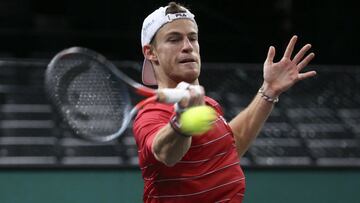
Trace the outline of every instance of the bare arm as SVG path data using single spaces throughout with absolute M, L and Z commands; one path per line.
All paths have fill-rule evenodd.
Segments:
M 160 130 L 157 134 L 153 142 L 152 148 L 156 159 L 161 162 L 168 166 L 172 166 L 176 164 L 186 153 L 190 147 L 192 139 L 192 137 L 187 137 L 180 135 L 174 131 L 170 124 L 168 124 Z
M 264 79 L 263 88 L 264 94 L 272 98 L 276 98 L 283 92 L 287 90 L 297 82 L 301 80 L 315 76 L 317 72 L 313 71 L 302 73 L 299 72 L 314 58 L 313 52 L 304 57 L 307 51 L 311 48 L 310 44 L 305 45 L 291 60 L 292 53 L 297 40 L 297 36 L 293 36 L 286 49 L 283 57 L 279 62 L 275 63 L 273 61 L 275 54 L 275 48 L 271 46 L 269 49 L 267 57 L 264 66 Z M 240 158 L 245 153 L 260 131 L 271 112 L 273 108 L 273 103 L 268 101 L 267 101 L 258 94 L 250 104 L 229 123 L 230 126 L 234 134 L 238 153 Z
M 172 128 L 170 124 L 167 124 L 161 129 L 159 131 L 155 136 L 154 140 L 152 144 L 152 150 L 156 159 L 161 162 L 168 166 L 172 166 L 182 159 L 182 158 L 187 152 L 191 145 L 192 137 L 186 137 L 178 133 Z M 192 106 L 200 105 L 204 104 L 204 89 L 201 87 L 198 89 L 193 88 L 191 85 L 189 90 L 190 94 L 190 99 L 185 99 L 180 102 L 180 105 L 185 108 Z
M 273 108 L 273 103 L 269 102 L 265 100 L 258 94 L 249 105 L 232 120 L 231 120 L 229 124 L 234 134 L 236 143 L 237 150 L 240 158 L 245 153 L 250 146 L 252 142 L 256 137 L 260 131 L 263 125 L 270 114 Z

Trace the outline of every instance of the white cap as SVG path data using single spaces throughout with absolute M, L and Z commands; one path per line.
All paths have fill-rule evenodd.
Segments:
M 184 8 L 185 12 L 170 14 L 166 14 L 166 10 L 168 6 L 164 7 L 161 7 L 146 17 L 143 23 L 141 34 L 141 41 L 142 47 L 150 43 L 153 38 L 158 30 L 165 24 L 177 19 L 189 19 L 196 23 L 194 18 L 195 16 L 188 10 Z M 142 80 L 144 84 L 149 85 L 155 85 L 157 84 L 153 67 L 150 61 L 146 59 L 144 59 L 142 71 Z

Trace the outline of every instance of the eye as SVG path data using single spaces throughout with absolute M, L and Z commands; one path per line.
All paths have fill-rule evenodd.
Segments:
M 177 42 L 181 40 L 181 38 L 179 37 L 174 37 L 176 36 L 168 38 L 168 40 L 166 41 L 173 42 Z
M 192 41 L 197 41 L 198 40 L 198 36 L 196 35 L 191 35 L 190 37 L 189 35 L 189 40 Z

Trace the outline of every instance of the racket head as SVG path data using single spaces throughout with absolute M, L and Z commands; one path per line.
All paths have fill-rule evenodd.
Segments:
M 45 84 L 46 90 L 52 102 L 65 122 L 73 131 L 77 135 L 89 140 L 101 142 L 110 141 L 121 136 L 126 129 L 131 120 L 132 115 L 129 114 L 131 107 L 131 101 L 127 84 L 117 76 L 119 75 L 112 70 L 116 67 L 102 55 L 89 49 L 80 47 L 72 47 L 59 52 L 50 62 L 46 70 L 45 77 Z M 117 73 L 123 74 L 121 71 L 117 70 Z

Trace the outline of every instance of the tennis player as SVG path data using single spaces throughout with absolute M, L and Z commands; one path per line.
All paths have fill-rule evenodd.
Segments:
M 134 122 L 133 130 L 138 147 L 139 162 L 144 180 L 143 202 L 242 202 L 245 190 L 245 177 L 239 163 L 241 158 L 257 135 L 268 117 L 278 99 L 279 95 L 299 81 L 316 75 L 315 71 L 299 73 L 314 57 L 314 53 L 306 54 L 311 47 L 310 43 L 303 46 L 301 50 L 292 57 L 297 36 L 292 37 L 280 62 L 274 62 L 275 48 L 271 46 L 268 51 L 263 70 L 264 81 L 250 105 L 229 122 L 225 121 L 220 105 L 216 101 L 204 95 L 204 90 L 199 84 L 198 78 L 200 73 L 201 62 L 198 38 L 198 27 L 193 14 L 187 8 L 172 2 L 165 7 L 160 7 L 144 19 L 141 35 L 142 50 L 145 58 L 143 66 L 143 82 L 147 85 L 158 85 L 158 88 L 172 88 L 179 87 L 188 89 L 191 95 L 189 99 L 183 99 L 176 108 L 172 105 L 159 103 L 151 104 L 147 106 L 139 112 Z M 218 118 L 214 123 L 212 130 L 200 136 L 193 136 L 183 133 L 179 127 L 178 119 L 181 114 L 181 109 L 203 104 L 210 105 L 218 112 Z

